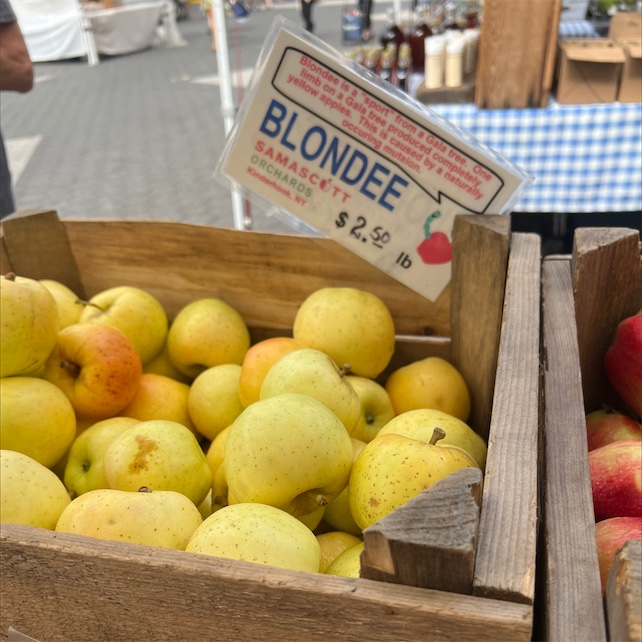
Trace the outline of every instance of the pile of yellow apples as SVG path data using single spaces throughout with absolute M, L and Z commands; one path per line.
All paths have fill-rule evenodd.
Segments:
M 486 442 L 466 424 L 470 413 L 470 394 L 463 377 L 450 363 L 435 356 L 397 368 L 381 381 L 395 350 L 395 323 L 384 301 L 371 293 L 350 287 L 324 287 L 312 293 L 297 309 L 291 336 L 280 336 L 252 343 L 246 322 L 236 310 L 219 298 L 203 298 L 187 304 L 171 320 L 155 296 L 134 286 L 113 287 L 83 301 L 62 283 L 10 275 L 1 276 L 0 357 L 1 521 L 86 536 L 224 557 L 305 571 L 358 577 L 363 530 L 449 474 L 464 467 L 485 468 Z

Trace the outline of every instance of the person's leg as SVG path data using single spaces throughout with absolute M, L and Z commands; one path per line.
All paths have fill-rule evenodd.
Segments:
M 311 1 L 301 0 L 301 12 L 304 24 L 305 29 L 310 32 L 314 32 L 313 31 L 314 26 L 312 22 L 312 6 L 313 2 Z
M 362 12 L 362 40 L 367 41 L 371 40 L 373 35 L 371 27 L 371 16 L 372 4 L 373 0 L 360 0 L 360 8 Z
M 211 31 L 212 41 L 211 47 L 212 51 L 217 51 L 216 32 L 215 27 L 214 8 L 215 7 L 211 6 L 207 14 L 208 18 L 208 25 Z

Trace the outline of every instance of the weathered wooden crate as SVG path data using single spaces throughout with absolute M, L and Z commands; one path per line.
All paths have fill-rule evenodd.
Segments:
M 455 543 L 436 544 L 433 531 L 441 526 L 429 520 L 430 497 L 421 511 L 395 511 L 395 536 L 379 538 L 376 546 L 366 545 L 361 575 L 385 577 L 386 581 L 307 574 L 194 554 L 97 540 L 14 525 L 3 525 L 0 549 L 1 634 L 6 637 L 9 626 L 45 642 L 160 641 L 333 640 L 368 642 L 531 640 L 533 625 L 538 508 L 538 446 L 540 391 L 540 238 L 534 234 L 511 234 L 508 216 L 457 216 L 453 240 L 453 278 L 450 286 L 433 304 L 330 240 L 221 229 L 170 222 L 59 220 L 54 211 L 20 214 L 2 222 L 2 271 L 62 281 L 86 297 L 118 283 L 143 287 L 159 298 L 171 317 L 186 303 L 202 296 L 220 296 L 243 313 L 255 339 L 289 332 L 298 306 L 309 293 L 325 284 L 361 287 L 379 295 L 391 309 L 398 333 L 395 365 L 433 354 L 448 357 L 464 374 L 472 391 L 474 415 L 469 423 L 490 442 L 481 502 L 470 530 L 470 502 L 464 502 L 470 535 L 465 550 L 454 550 Z M 469 564 L 451 564 L 448 560 L 465 556 Z M 451 520 L 457 522 L 458 505 L 451 506 Z
M 618 323 L 642 308 L 642 279 L 639 232 L 631 229 L 601 228 L 577 228 L 572 256 L 552 256 L 544 259 L 542 284 L 545 414 L 545 445 L 542 504 L 543 508 L 541 575 L 541 596 L 542 611 L 540 639 L 563 642 L 570 640 L 640 640 L 641 628 L 640 548 L 622 561 L 620 575 L 611 579 L 604 602 L 600 581 L 588 457 L 585 414 L 613 401 L 615 394 L 606 377 L 603 360 Z M 626 576 L 636 572 L 638 581 L 628 581 Z

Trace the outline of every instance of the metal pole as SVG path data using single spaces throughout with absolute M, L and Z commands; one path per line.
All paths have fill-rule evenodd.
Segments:
M 233 96 L 228 51 L 227 38 L 223 0 L 213 0 L 214 24 L 216 39 L 216 51 L 219 76 L 219 84 L 221 99 L 221 113 L 223 117 L 225 135 L 227 136 L 231 130 L 235 119 L 235 108 Z M 231 191 L 234 229 L 246 229 L 243 209 L 243 198 L 239 188 L 233 185 Z

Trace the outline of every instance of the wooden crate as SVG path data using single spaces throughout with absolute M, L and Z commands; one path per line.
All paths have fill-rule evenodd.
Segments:
M 615 400 L 615 394 L 606 377 L 602 361 L 620 320 L 636 313 L 642 306 L 642 274 L 638 231 L 624 228 L 577 228 L 572 255 L 548 257 L 544 260 L 542 281 L 545 414 L 545 447 L 542 503 L 544 510 L 542 534 L 541 582 L 542 628 L 539 639 L 559 641 L 576 640 L 607 640 L 607 626 L 613 640 L 623 641 L 636 639 L 620 636 L 623 615 L 609 612 L 605 619 L 597 556 L 594 515 L 588 459 L 585 414 Z M 622 605 L 621 587 L 627 584 L 621 579 L 611 585 L 613 601 Z M 637 583 L 637 598 L 631 601 L 639 610 L 641 586 Z M 638 609 L 637 613 L 637 640 L 642 630 Z M 626 599 L 632 598 L 627 588 Z
M 406 528 L 396 528 L 396 541 L 379 538 L 377 548 L 366 544 L 370 573 L 383 572 L 389 581 L 307 574 L 194 554 L 98 540 L 15 525 L 2 525 L 0 552 L 1 635 L 6 636 L 9 626 L 44 642 L 158 641 L 334 640 L 367 642 L 530 640 L 533 626 L 538 506 L 540 238 L 531 234 L 510 234 L 510 219 L 502 216 L 457 216 L 453 236 L 453 280 L 437 302 L 431 303 L 330 240 L 221 229 L 170 222 L 59 220 L 55 212 L 30 212 L 2 221 L 2 273 L 11 270 L 28 277 L 60 279 L 86 297 L 116 284 L 140 286 L 156 295 L 172 316 L 187 302 L 203 296 L 220 296 L 243 313 L 255 339 L 289 332 L 297 308 L 307 294 L 324 285 L 358 286 L 378 294 L 391 309 L 398 330 L 396 364 L 433 354 L 446 356 L 461 369 L 472 391 L 475 414 L 469 423 L 490 442 L 481 502 L 470 529 L 471 502 L 453 505 L 451 512 L 464 511 L 470 536 L 467 565 L 437 564 L 452 557 L 449 543 L 434 548 L 433 531 L 441 525 L 426 519 L 431 497 L 419 496 L 426 510 L 392 514 Z M 416 571 L 430 566 L 441 570 L 427 576 Z M 451 589 L 453 573 L 468 573 Z

